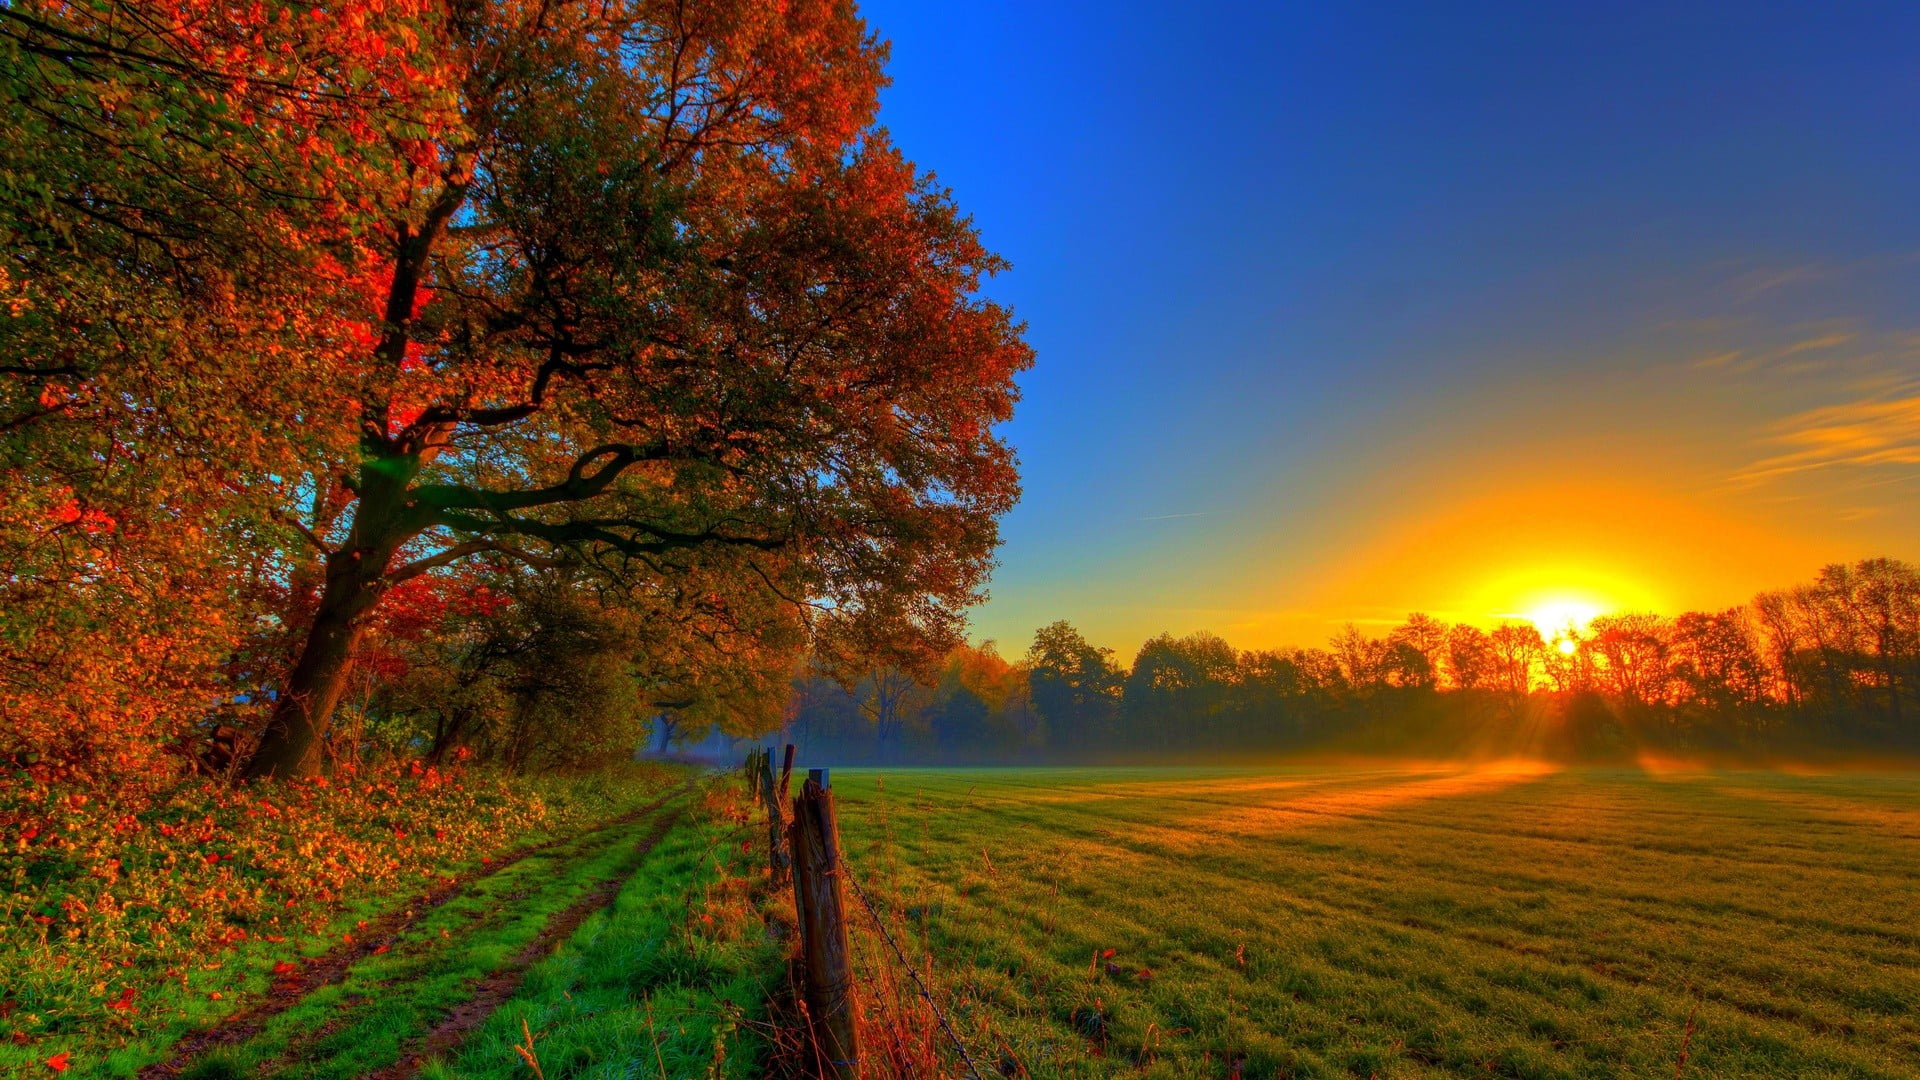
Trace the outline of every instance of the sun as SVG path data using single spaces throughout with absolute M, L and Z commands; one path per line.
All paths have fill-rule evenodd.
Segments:
M 1524 617 L 1547 637 L 1562 636 L 1562 651 L 1567 651 L 1567 631 L 1583 631 L 1593 619 L 1605 612 L 1602 605 L 1585 597 L 1557 596 L 1536 601 L 1526 609 Z
M 1561 639 L 1583 640 L 1595 618 L 1618 612 L 1666 610 L 1668 600 L 1646 575 L 1634 573 L 1634 568 L 1610 566 L 1596 558 L 1590 561 L 1571 553 L 1555 557 L 1541 556 L 1538 561 L 1516 561 L 1500 566 L 1476 586 L 1488 624 L 1520 622 L 1532 624 L 1552 648 L 1561 648 Z

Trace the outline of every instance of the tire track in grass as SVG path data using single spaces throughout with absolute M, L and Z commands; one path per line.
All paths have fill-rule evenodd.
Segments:
M 221 1019 L 216 1025 L 189 1034 L 176 1042 L 165 1060 L 143 1067 L 137 1075 L 142 1080 L 164 1080 L 181 1075 L 200 1059 L 219 1049 L 239 1046 L 261 1034 L 275 1018 L 303 1003 L 316 992 L 343 982 L 354 967 L 367 959 L 391 951 L 406 933 L 435 912 L 481 885 L 531 858 L 568 848 L 591 849 L 594 841 L 610 831 L 642 821 L 693 788 L 690 780 L 651 802 L 618 815 L 589 829 L 524 847 L 500 859 L 456 875 L 418 897 L 414 902 L 367 921 L 352 939 L 307 962 L 271 986 L 263 998 Z
M 575 933 L 588 918 L 609 906 L 643 865 L 645 858 L 679 822 L 682 812 L 664 815 L 651 832 L 635 848 L 623 875 L 602 880 L 567 908 L 553 915 L 538 935 L 514 955 L 513 959 L 481 980 L 472 996 L 452 1009 L 431 1031 L 410 1041 L 397 1063 L 367 1075 L 372 1080 L 411 1080 L 427 1061 L 454 1050 L 514 994 L 530 968 Z
M 658 845 L 615 901 L 529 969 L 515 993 L 449 1053 L 424 1061 L 416 1080 L 527 1080 L 533 1071 L 522 1053 L 530 1030 L 538 1059 L 548 1077 L 719 1077 L 725 1080 L 753 1080 L 770 1075 L 768 1060 L 781 1036 L 768 1023 L 768 1001 L 783 980 L 791 935 L 770 929 L 788 893 L 764 884 L 765 825 L 752 819 L 760 811 L 756 793 L 731 777 L 717 782 Z M 348 1080 L 337 1073 L 309 1080 Z

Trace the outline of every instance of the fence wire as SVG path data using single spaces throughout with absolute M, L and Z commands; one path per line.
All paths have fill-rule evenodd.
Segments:
M 914 983 L 920 995 L 934 1014 L 940 1026 L 959 1054 L 973 1080 L 984 1080 L 967 1047 L 950 1023 L 946 1015 L 932 995 L 928 986 L 890 933 L 857 877 L 848 865 L 844 853 L 840 853 L 839 867 L 845 880 L 852 885 L 854 892 L 882 938 Z
M 960 1038 L 913 963 L 907 957 L 891 933 L 856 875 L 852 871 L 843 852 L 836 852 L 838 865 L 833 870 L 852 886 L 855 895 L 899 964 L 913 981 L 916 989 L 934 1015 L 940 1027 L 959 1055 L 973 1080 L 985 1080 L 964 1041 Z M 744 769 L 750 788 L 758 790 L 760 784 L 760 771 L 763 767 L 771 779 L 773 754 L 771 749 L 756 747 L 750 750 Z M 874 980 L 863 972 L 856 972 L 874 989 Z M 776 804 L 769 803 L 766 807 L 770 814 L 776 812 Z M 786 818 L 783 807 L 779 812 L 783 826 Z

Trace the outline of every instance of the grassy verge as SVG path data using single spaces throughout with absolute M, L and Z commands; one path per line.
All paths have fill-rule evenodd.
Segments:
M 761 1077 L 773 1044 L 766 1003 L 784 976 L 787 945 L 776 929 L 782 899 L 761 890 L 764 825 L 749 819 L 750 808 L 739 780 L 730 778 L 711 785 L 685 825 L 662 839 L 609 908 L 589 919 L 556 953 L 531 969 L 518 991 L 455 1051 L 427 1065 L 421 1076 L 435 1080 L 523 1080 L 532 1074 L 521 1053 L 532 1035 L 532 1051 L 546 1077 Z
M 0 786 L 0 836 L 7 840 L 0 879 L 8 882 L 0 914 L 0 1070 L 10 1075 L 125 1076 L 160 1058 L 182 1035 L 217 1021 L 267 989 L 277 976 L 348 940 L 360 924 L 392 912 L 457 874 L 482 869 L 514 850 L 575 831 L 653 798 L 679 774 L 657 766 L 633 766 L 594 775 L 526 780 L 412 769 L 362 775 L 332 783 L 233 788 L 201 782 L 151 788 L 88 789 L 16 777 Z
M 444 904 L 423 915 L 383 954 L 368 956 L 352 966 L 343 981 L 317 989 L 271 1019 L 251 1039 L 208 1055 L 182 1075 L 199 1080 L 275 1076 L 330 1080 L 367 1075 L 397 1062 L 410 1040 L 425 1033 L 453 1008 L 468 999 L 485 977 L 505 967 L 537 938 L 552 919 L 593 892 L 598 883 L 623 881 L 642 864 L 645 846 L 673 823 L 684 803 L 684 797 L 665 804 L 642 821 L 598 831 L 537 853 L 478 881 Z
M 1502 771 L 1365 772 L 1303 769 L 1259 775 L 1193 770 L 1016 770 L 836 772 L 843 838 L 854 867 L 921 958 L 930 956 L 957 1027 L 986 1067 L 1012 1076 L 1295 1077 L 1915 1077 L 1920 1064 L 1920 779 Z

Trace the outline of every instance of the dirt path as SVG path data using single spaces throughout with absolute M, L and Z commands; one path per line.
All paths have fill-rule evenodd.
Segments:
M 423 894 L 407 906 L 368 921 L 350 940 L 307 962 L 272 985 L 264 997 L 219 1021 L 215 1026 L 190 1033 L 176 1043 L 167 1059 L 141 1069 L 139 1080 L 164 1080 L 177 1076 L 212 1049 L 241 1043 L 260 1033 L 272 1018 L 292 1007 L 314 991 L 344 980 L 353 965 L 372 955 L 390 950 L 404 933 L 426 915 L 453 899 L 473 884 L 497 874 L 537 854 L 570 845 L 587 846 L 593 838 L 647 818 L 693 787 L 690 781 L 647 804 L 610 819 L 590 829 L 522 848 L 496 861 L 455 876 Z M 660 828 L 645 841 L 649 848 L 665 833 Z M 571 913 L 570 909 L 555 915 L 556 920 Z M 666 816 L 669 824 L 678 818 L 678 814 Z
M 455 1049 L 513 995 L 529 969 L 568 938 L 592 915 L 610 905 L 650 852 L 679 821 L 680 813 L 664 815 L 649 834 L 636 846 L 630 868 L 618 878 L 602 880 L 569 907 L 553 915 L 540 933 L 504 965 L 476 984 L 473 995 L 452 1010 L 428 1033 L 411 1041 L 396 1064 L 369 1075 L 372 1080 L 411 1080 L 426 1062 Z

